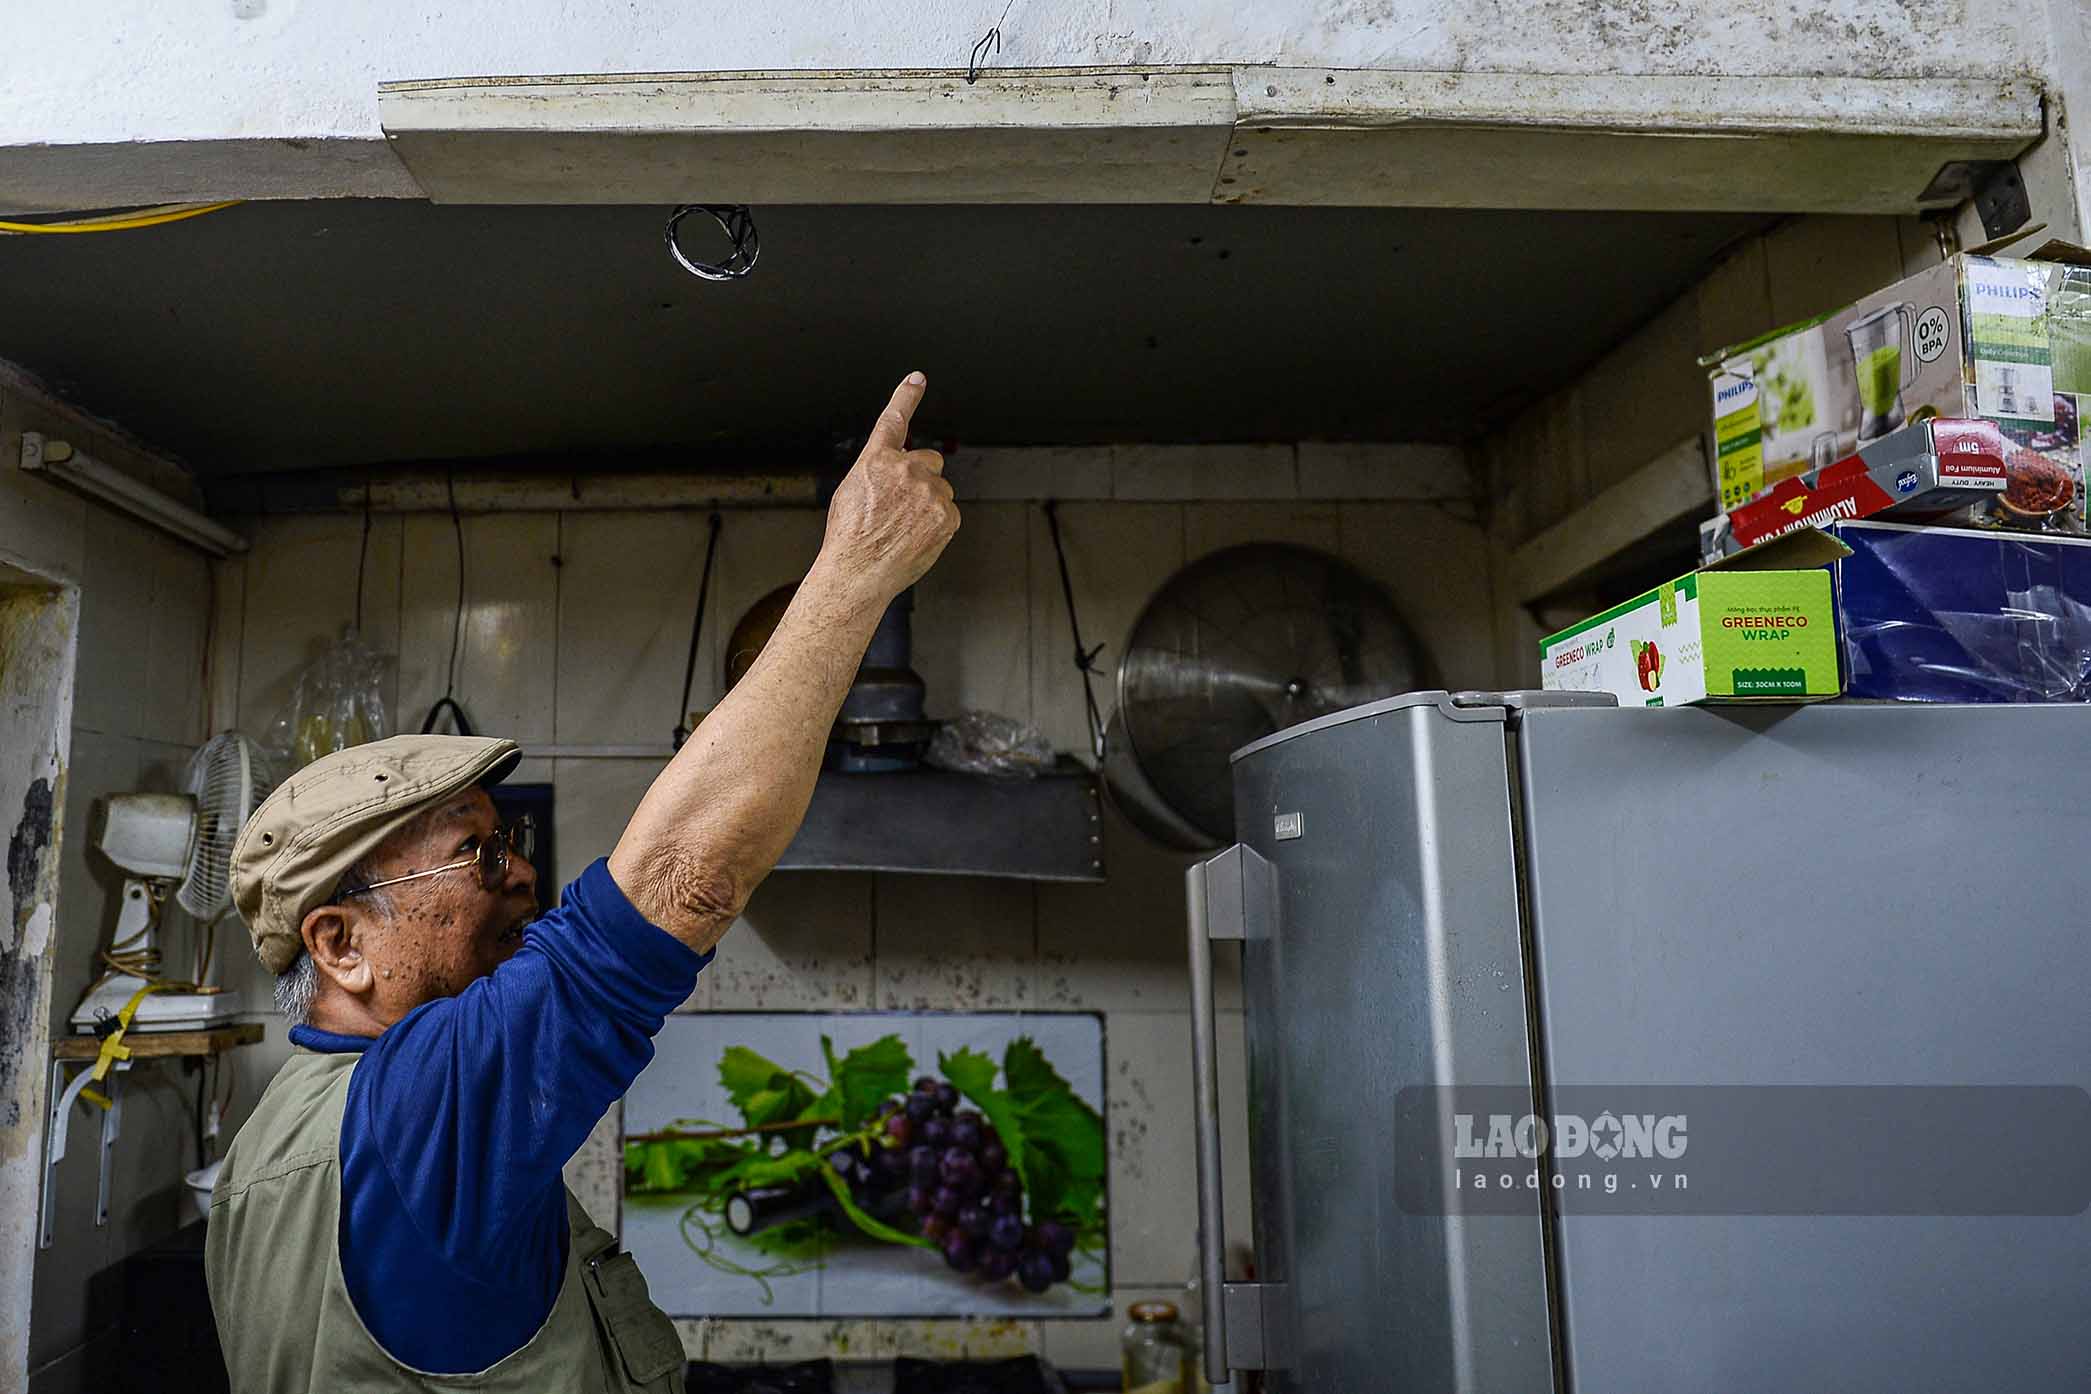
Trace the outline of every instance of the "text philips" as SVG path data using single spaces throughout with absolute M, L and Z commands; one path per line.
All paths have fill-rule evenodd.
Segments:
M 1552 1125 L 1535 1115 L 1488 1114 L 1485 1138 L 1476 1136 L 1476 1114 L 1455 1114 L 1455 1157 L 1459 1159 L 1538 1158 L 1542 1153 L 1570 1159 L 1591 1151 L 1608 1160 L 1614 1157 L 1678 1159 L 1687 1148 L 1687 1119 L 1685 1115 L 1631 1114 L 1619 1117 L 1606 1113 L 1591 1121 L 1574 1114 L 1555 1115 Z

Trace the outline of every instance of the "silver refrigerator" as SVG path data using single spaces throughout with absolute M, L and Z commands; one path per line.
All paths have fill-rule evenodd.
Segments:
M 2091 776 L 2091 707 L 1885 704 L 1623 710 L 1595 694 L 1421 692 L 1352 709 L 1275 734 L 1234 754 L 1236 845 L 1189 871 L 1201 1245 L 1209 1376 L 1278 1391 L 1553 1391 L 1576 1394 L 2091 1389 Z M 1213 955 L 1241 953 L 1249 1087 L 1247 1117 L 1220 1112 L 1214 1056 Z M 1221 1130 L 1248 1129 L 1254 1281 L 1221 1281 Z

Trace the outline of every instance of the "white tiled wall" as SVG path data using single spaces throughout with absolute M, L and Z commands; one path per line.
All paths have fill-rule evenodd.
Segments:
M 1110 812 L 1105 818 L 1108 882 L 1088 887 L 894 875 L 778 873 L 765 884 L 703 978 L 687 1009 L 1078 1009 L 1104 1013 L 1109 1061 L 1113 1266 L 1121 1300 L 1181 1288 L 1193 1265 L 1192 1121 L 1181 871 L 1190 858 L 1156 849 Z M 704 513 L 504 514 L 465 521 L 467 592 L 459 693 L 482 730 L 560 745 L 665 744 L 674 721 L 705 539 Z M 1453 686 L 1487 683 L 1489 646 L 1484 537 L 1460 501 L 1301 502 L 1290 447 L 1194 469 L 1177 459 L 1133 460 L 1113 475 L 1085 451 L 1061 460 L 1094 493 L 1107 481 L 1148 499 L 1071 501 L 1059 511 L 1087 643 L 1104 643 L 1105 674 L 1146 599 L 1187 559 L 1234 542 L 1283 539 L 1336 551 L 1385 583 Z M 933 714 L 982 705 L 1037 722 L 1061 748 L 1086 752 L 1087 734 L 1054 552 L 1035 495 L 1050 491 L 1051 452 L 1027 451 L 994 484 L 1011 497 L 967 499 L 959 537 L 916 594 L 914 664 L 927 681 Z M 221 592 L 245 592 L 249 624 L 220 650 L 239 671 L 240 724 L 262 721 L 292 672 L 340 624 L 362 520 L 344 516 L 250 521 L 253 555 L 222 567 Z M 1113 1364 L 1117 1324 L 1110 1320 L 1072 1323 L 684 1323 L 690 1352 L 716 1359 L 1046 1349 L 1072 1364 Z M 366 631 L 397 638 L 401 721 L 416 725 L 447 664 L 455 597 L 455 541 L 445 516 L 377 519 L 366 591 Z M 801 574 L 821 540 L 817 511 L 726 513 L 692 705 L 716 700 L 724 635 L 752 601 Z M 563 878 L 608 850 L 659 762 L 563 757 L 547 763 L 558 789 L 557 848 Z M 1231 1229 L 1246 1234 L 1239 973 L 1220 973 Z M 607 1123 L 570 1167 L 570 1180 L 597 1214 L 614 1214 L 619 1168 Z M 1284 498 L 1229 484 L 1230 474 L 1282 464 Z M 1195 487 L 1236 496 L 1225 502 L 1156 501 Z M 1428 450 L 1408 465 L 1427 473 L 1445 463 Z M 1323 465 L 1337 471 L 1359 464 L 1336 450 Z M 984 469 L 965 494 L 995 493 Z

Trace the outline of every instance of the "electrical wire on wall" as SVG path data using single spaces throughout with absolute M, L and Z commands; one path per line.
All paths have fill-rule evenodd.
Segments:
M 455 688 L 466 596 L 465 551 L 460 514 L 456 500 L 454 469 L 446 468 L 446 491 L 455 540 L 458 589 L 453 619 L 453 629 L 444 694 L 429 709 L 421 729 L 423 734 L 432 734 L 446 707 L 451 714 L 456 734 L 469 736 L 476 733 L 461 703 L 456 700 Z
M 369 543 L 372 524 L 370 484 L 366 481 L 364 489 L 355 603 L 355 627 L 359 637 L 363 628 L 365 579 Z
M 1073 643 L 1073 661 L 1082 678 L 1086 715 L 1090 733 L 1093 757 L 1101 764 L 1105 755 L 1104 725 L 1092 685 L 1097 657 L 1106 645 L 1100 643 L 1093 647 L 1085 647 L 1079 627 L 1074 592 L 1057 516 L 1057 501 L 1048 500 L 1042 506 L 1055 552 Z
M 689 705 L 702 625 L 718 540 L 722 529 L 721 515 L 714 510 L 709 517 L 709 534 L 696 606 L 693 619 L 677 721 L 672 738 L 673 748 L 679 751 L 691 733 Z
M 161 205 L 122 213 L 63 218 L 42 222 L 25 222 L 17 220 L 0 220 L 0 235 L 34 235 L 79 234 L 138 230 L 166 225 L 234 207 L 243 200 L 227 200 L 213 203 Z
M 1002 35 L 1002 25 L 1007 19 L 1015 0 L 1007 0 L 999 19 L 975 45 L 970 57 L 966 74 L 966 82 L 970 85 L 975 84 L 983 71 L 986 60 L 991 53 L 996 56 L 1000 54 Z

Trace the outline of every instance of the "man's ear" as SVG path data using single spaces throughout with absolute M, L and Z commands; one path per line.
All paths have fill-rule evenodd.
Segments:
M 368 920 L 357 908 L 326 904 L 308 913 L 300 927 L 302 940 L 320 975 L 350 996 L 360 998 L 369 995 L 375 989 L 375 970 L 365 952 L 364 933 Z

